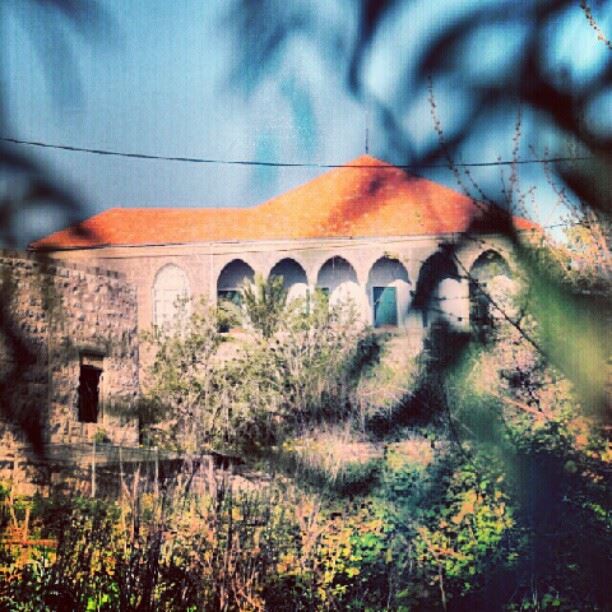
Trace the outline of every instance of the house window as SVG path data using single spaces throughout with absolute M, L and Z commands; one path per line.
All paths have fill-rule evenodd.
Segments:
M 493 307 L 492 300 L 496 303 L 503 302 L 509 288 L 503 284 L 503 278 L 509 280 L 513 274 L 504 258 L 497 251 L 489 250 L 483 253 L 476 259 L 469 272 L 469 294 L 470 308 L 469 315 L 473 333 L 482 342 L 487 342 L 492 336 L 498 323 L 498 319 L 501 313 Z M 501 293 L 497 296 L 495 286 L 499 287 L 500 280 L 502 280 Z
M 90 423 L 97 423 L 100 410 L 100 386 L 103 369 L 103 358 L 97 355 L 85 354 L 81 356 L 78 395 L 78 418 L 79 422 Z
M 180 313 L 181 306 L 186 306 L 181 301 L 185 302 L 189 297 L 189 286 L 185 272 L 177 266 L 171 264 L 166 266 L 160 270 L 156 277 L 153 290 L 153 321 L 155 325 L 159 327 L 171 325 L 176 322 L 177 317 Z
M 221 311 L 223 315 L 223 319 L 220 323 L 220 332 L 227 332 L 241 325 L 243 317 L 241 305 L 242 301 L 241 290 L 248 284 L 254 282 L 255 278 L 254 270 L 245 262 L 240 259 L 235 259 L 224 266 L 219 275 L 217 281 L 217 304 L 222 307 Z
M 398 323 L 397 308 L 397 296 L 395 287 L 373 287 L 373 300 L 374 322 L 374 327 L 382 327 L 391 326 L 396 327 Z

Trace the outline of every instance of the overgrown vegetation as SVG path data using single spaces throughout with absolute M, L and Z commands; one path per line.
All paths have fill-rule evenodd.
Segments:
M 439 609 L 606 609 L 609 601 L 609 449 L 604 416 L 596 410 L 605 380 L 607 355 L 593 354 L 609 295 L 609 235 L 604 217 L 609 216 L 609 134 L 589 120 L 588 106 L 600 95 L 610 63 L 602 60 L 587 86 L 573 87 L 563 63 L 547 61 L 552 38 L 572 2 L 537 2 L 525 13 L 503 2 L 447 16 L 418 63 L 420 82 L 456 70 L 459 47 L 484 26 L 528 25 L 516 61 L 498 63 L 500 70 L 473 72 L 478 60 L 460 63 L 459 81 L 474 101 L 451 138 L 416 158 L 423 165 L 446 156 L 477 131 L 491 132 L 486 109 L 513 113 L 513 98 L 542 113 L 536 119 L 557 126 L 594 157 L 586 164 L 560 165 L 557 170 L 569 187 L 604 219 L 582 211 L 566 250 L 543 248 L 528 253 L 535 260 L 532 272 L 545 268 L 550 276 L 531 274 L 533 293 L 512 326 L 499 326 L 485 347 L 473 345 L 459 362 L 437 359 L 443 371 L 406 365 L 407 378 L 385 358 L 386 348 L 366 334 L 340 326 L 324 308 L 272 318 L 256 292 L 252 299 L 263 308 L 250 319 L 255 333 L 239 347 L 218 332 L 230 319 L 201 306 L 178 337 L 163 332 L 151 337 L 158 351 L 150 394 L 141 412 L 148 415 L 154 441 L 195 455 L 207 447 L 233 449 L 280 447 L 302 486 L 313 482 L 319 492 L 305 492 L 282 477 L 254 492 L 233 490 L 228 482 L 197 486 L 188 467 L 177 483 L 158 492 L 135 477 L 115 502 L 56 497 L 49 500 L 17 498 L 11 488 L 1 489 L 0 609 L 18 610 Z M 407 75 L 399 74 L 397 104 L 372 96 L 365 76 L 383 25 L 399 2 L 358 2 L 358 26 L 319 36 L 315 26 L 329 22 L 299 3 L 280 12 L 275 4 L 240 2 L 231 22 L 243 27 L 246 54 L 263 71 L 296 31 L 314 41 L 339 40 L 329 47 L 334 70 L 347 64 L 348 88 L 375 108 L 385 138 L 410 159 L 410 124 L 398 120 L 416 95 Z M 22 192 L 59 200 L 61 211 L 74 213 L 80 209 L 28 159 L 3 147 L 2 162 L 24 169 L 35 189 Z M 99 23 L 90 10 L 83 20 L 67 0 L 55 1 L 77 26 Z M 15 198 L 9 196 L 3 206 L 9 244 L 14 242 Z M 611 47 L 589 4 L 579 2 L 598 40 Z M 28 528 L 38 544 L 26 548 L 24 541 Z M 220 363 L 218 352 L 234 353 L 233 361 Z M 420 414 L 419 428 L 403 417 Z M 0 409 L 12 417 L 8 397 Z M 485 129 L 472 127 L 484 116 Z M 569 381 L 588 381 L 575 388 Z M 443 348 L 433 340 L 431 351 Z
M 155 422 L 150 423 L 152 434 L 159 442 L 194 454 L 208 448 L 227 450 L 254 450 L 278 443 L 286 433 L 329 418 L 338 420 L 350 415 L 355 407 L 354 391 L 360 374 L 379 351 L 378 341 L 364 326 L 357 323 L 350 303 L 330 308 L 325 296 L 317 293 L 307 303 L 300 299 L 286 305 L 286 296 L 276 278 L 268 282 L 258 279 L 255 285 L 244 287 L 242 307 L 250 331 L 239 336 L 222 333 L 226 320 L 204 300 L 196 304 L 192 316 L 177 329 L 157 329 L 146 336 L 155 353 L 145 400 L 149 415 L 155 415 Z
M 103 501 L 72 497 L 18 499 L 7 490 L 3 493 L 0 607 L 13 610 L 405 610 L 418 609 L 547 610 L 604 609 L 610 597 L 607 584 L 609 528 L 608 488 L 610 453 L 602 422 L 583 413 L 575 389 L 538 348 L 540 330 L 529 312 L 529 291 L 507 298 L 519 327 L 498 316 L 485 343 L 473 342 L 464 360 L 448 360 L 452 337 L 429 343 L 429 358 L 411 356 L 401 336 L 375 335 L 357 323 L 350 303 L 331 308 L 323 295 L 287 304 L 284 293 L 255 286 L 241 308 L 247 322 L 240 334 L 221 334 L 219 313 L 205 302 L 193 306 L 191 316 L 175 330 L 153 330 L 148 339 L 156 349 L 147 395 L 150 435 L 157 444 L 183 451 L 188 459 L 180 473 L 157 486 L 135 474 L 123 477 L 121 498 Z M 201 454 L 210 449 L 257 459 L 271 477 L 240 478 L 201 467 Z M 25 548 L 18 527 L 27 519 L 29 534 L 39 543 Z

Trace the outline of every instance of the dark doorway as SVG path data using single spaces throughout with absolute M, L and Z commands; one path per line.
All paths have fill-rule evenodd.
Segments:
M 98 419 L 99 403 L 99 386 L 102 369 L 91 365 L 82 365 L 80 369 L 79 386 L 79 422 L 95 423 Z

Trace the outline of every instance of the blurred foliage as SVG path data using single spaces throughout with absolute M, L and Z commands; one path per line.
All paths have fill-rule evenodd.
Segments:
M 234 0 L 227 22 L 236 30 L 239 50 L 233 82 L 249 91 L 281 69 L 283 57 L 295 39 L 308 39 L 311 50 L 323 59 L 348 92 L 370 109 L 384 150 L 417 167 L 456 157 L 463 144 L 478 132 L 485 133 L 493 124 L 513 128 L 518 105 L 536 116 L 535 136 L 553 132 L 560 147 L 551 156 L 561 153 L 566 143 L 571 141 L 574 153 L 594 156 L 590 163 L 558 166 L 554 169 L 583 202 L 598 210 L 609 212 L 610 134 L 590 119 L 589 106 L 607 89 L 612 65 L 601 26 L 609 12 L 610 1 L 600 0 L 593 6 L 568 0 L 539 0 L 518 5 L 512 1 L 441 6 L 436 10 L 419 0 L 348 0 L 323 6 L 310 2 L 283 3 L 278 0 Z M 405 120 L 415 99 L 426 94 L 432 80 L 448 84 L 455 98 L 467 108 L 453 119 L 452 133 L 446 135 L 443 142 L 432 141 L 423 151 L 414 149 L 410 122 Z M 557 37 L 577 18 L 596 26 L 592 46 L 602 49 L 584 76 L 556 48 Z M 373 91 L 370 63 L 378 51 L 394 53 L 393 62 L 384 65 L 392 71 L 390 85 L 382 91 Z M 412 53 L 403 52 L 405 30 L 391 27 L 411 13 L 415 24 L 410 37 L 417 43 Z M 483 60 L 483 44 L 491 40 L 501 45 L 502 38 L 507 55 L 492 64 Z M 428 19 L 429 12 L 436 17 L 434 25 Z
M 28 33 L 42 64 L 53 103 L 78 102 L 81 95 L 81 84 L 70 36 L 74 32 L 93 46 L 103 43 L 108 44 L 116 32 L 114 23 L 108 13 L 97 0 L 23 0 L 3 2 L 0 8 L 0 19 L 10 14 Z M 62 185 L 58 177 L 35 157 L 21 152 L 18 148 L 0 139 L 0 177 L 3 181 L 0 196 L 0 244 L 5 247 L 14 248 L 24 242 L 23 229 L 19 224 L 30 215 L 52 214 L 54 218 L 68 226 L 82 220 L 83 204 L 70 189 Z M 3 95 L 0 99 L 0 137 L 6 137 L 12 133 L 11 117 L 7 115 L 5 99 Z M 7 88 L 19 86 L 12 75 L 4 74 Z M 7 55 L 7 49 L 0 49 L 0 54 Z M 30 241 L 40 236 L 28 235 Z M 44 30 L 36 25 L 44 22 Z
M 490 231 L 504 234 L 512 241 L 532 291 L 531 311 L 541 326 L 540 349 L 572 379 L 583 395 L 583 408 L 605 419 L 607 400 L 603 385 L 607 364 L 608 291 L 580 295 L 537 259 L 513 225 L 511 214 L 524 214 L 525 202 L 533 198 L 533 184 L 522 190 L 519 171 L 521 138 L 530 149 L 540 142 L 554 142 L 553 149 L 535 150 L 535 157 L 574 157 L 573 163 L 551 162 L 543 164 L 551 187 L 562 204 L 583 218 L 596 215 L 604 228 L 609 227 L 611 158 L 610 130 L 601 128 L 589 110 L 608 90 L 612 66 L 602 20 L 609 12 L 610 1 L 604 0 L 593 6 L 568 0 L 540 0 L 517 5 L 512 1 L 451 5 L 436 18 L 435 27 L 427 27 L 430 7 L 418 0 L 349 0 L 322 9 L 317 3 L 234 0 L 230 22 L 239 35 L 235 83 L 251 90 L 268 77 L 273 77 L 283 68 L 283 56 L 295 40 L 308 40 L 311 49 L 327 62 L 331 74 L 340 78 L 347 92 L 371 111 L 382 153 L 403 161 L 416 170 L 441 161 L 451 168 L 460 188 L 480 200 L 498 205 L 484 221 Z M 510 176 L 502 177 L 502 197 L 488 197 L 472 171 L 457 165 L 465 145 L 495 128 L 506 134 L 515 128 Z M 593 33 L 592 46 L 598 53 L 587 71 L 580 71 L 558 48 L 558 40 L 576 17 Z M 414 148 L 410 122 L 413 100 L 428 97 L 431 107 L 433 140 L 421 150 Z M 423 10 L 422 28 L 417 21 L 413 37 L 418 43 L 413 53 L 402 54 L 404 29 L 392 27 L 412 11 L 416 19 Z M 373 60 L 393 52 L 393 61 L 388 64 L 390 87 L 374 92 L 371 77 Z M 443 125 L 437 108 L 446 100 L 435 99 L 438 84 L 466 109 L 454 114 L 450 125 Z M 506 57 L 485 67 L 480 43 L 487 40 L 512 41 Z M 469 231 L 449 248 L 454 253 L 475 238 Z M 608 255 L 608 231 L 598 237 L 600 252 Z M 599 260 L 609 277 L 609 258 Z M 474 219 L 474 232 L 482 227 L 481 220 Z
M 24 230 L 31 231 L 23 220 L 46 215 L 67 226 L 75 224 L 83 218 L 84 203 L 41 161 L 3 139 L 13 134 L 11 118 L 7 113 L 6 90 L 19 86 L 18 75 L 3 73 L 3 89 L 0 93 L 0 247 L 14 249 L 25 241 L 40 238 L 32 233 L 24 235 Z M 54 103 L 78 100 L 81 94 L 77 63 L 70 40 L 73 32 L 87 40 L 89 44 L 108 43 L 115 31 L 114 24 L 106 11 L 97 0 L 20 0 L 0 3 L 0 21 L 4 21 L 9 14 L 24 27 L 38 53 Z M 7 284 L 0 287 L 0 334 L 4 339 L 10 359 L 0 378 L 0 418 L 15 424 L 17 432 L 41 455 L 45 450 L 45 424 L 41 419 L 39 406 L 22 406 L 13 392 L 16 384 L 27 384 L 29 367 L 37 358 L 36 350 L 31 348 L 32 339 L 16 320 L 9 307 L 12 290 Z M 9 50 L 0 47 L 0 64 L 4 70 Z M 46 292 L 52 297 L 53 289 L 44 277 L 43 284 L 47 283 Z M 46 257 L 44 253 L 38 256 L 44 261 Z M 83 236 L 86 230 L 77 229 Z M 44 28 L 35 26 L 43 22 Z
M 486 344 L 444 335 L 430 338 L 413 394 L 396 393 L 404 415 L 420 414 L 424 434 L 387 429 L 380 455 L 352 469 L 337 465 L 331 452 L 318 473 L 358 475 L 360 490 L 348 488 L 326 497 L 302 491 L 281 476 L 251 492 L 233 490 L 229 481 L 195 494 L 184 475 L 158 495 L 127 487 L 120 501 L 106 502 L 76 498 L 33 501 L 2 493 L 0 607 L 13 610 L 93 609 L 106 610 L 264 610 L 604 609 L 609 605 L 610 449 L 605 419 L 607 348 L 610 141 L 583 120 L 587 109 L 609 83 L 610 61 L 602 62 L 584 83 L 572 83 L 548 63 L 548 36 L 571 10 L 582 10 L 603 46 L 597 15 L 610 3 L 578 7 L 566 0 L 543 0 L 516 7 L 516 3 L 468 4 L 442 21 L 417 60 L 416 82 L 397 74 L 398 95 L 386 100 L 369 96 L 365 75 L 368 59 L 400 5 L 399 0 L 346 2 L 355 9 L 355 28 L 335 27 L 306 2 L 239 1 L 233 19 L 250 60 L 249 83 L 272 68 L 289 38 L 299 33 L 323 44 L 352 94 L 372 105 L 390 148 L 417 166 L 453 157 L 473 131 L 496 113 L 514 118 L 517 100 L 591 161 L 555 167 L 554 185 L 560 180 L 575 193 L 577 221 L 564 248 L 552 247 L 547 239 L 524 245 L 509 222 L 495 225 L 514 243 L 525 283 L 512 317 L 500 318 Z M 158 436 L 166 443 L 197 454 L 210 445 L 224 448 L 263 447 L 276 443 L 286 430 L 349 417 L 362 424 L 357 392 L 361 373 L 376 381 L 370 368 L 383 351 L 365 330 L 355 327 L 349 308 L 334 310 L 317 295 L 308 310 L 303 304 L 277 312 L 275 298 L 265 290 L 251 295 L 252 326 L 259 332 L 240 345 L 219 331 L 219 313 L 202 304 L 180 330 L 154 330 L 148 337 L 157 351 L 147 397 Z M 403 110 L 419 87 L 449 75 L 472 101 L 465 117 L 426 152 L 415 152 L 402 125 Z M 483 27 L 525 28 L 514 60 L 489 73 L 466 71 L 459 49 Z M 22 549 L 4 540 L 13 521 L 22 522 L 30 512 L 32 532 L 55 538 L 53 549 L 34 547 L 25 563 L 16 561 Z M 75 16 L 78 2 L 49 2 Z M 4 162 L 20 165 L 16 155 L 6 153 Z M 513 201 L 523 198 L 513 184 Z M 397 381 L 382 370 L 381 380 Z M 234 353 L 221 361 L 220 350 Z

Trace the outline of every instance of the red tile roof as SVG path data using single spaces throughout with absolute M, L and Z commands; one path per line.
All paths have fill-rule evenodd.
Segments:
M 38 249 L 86 248 L 109 245 L 135 245 L 247 240 L 299 239 L 337 237 L 369 237 L 431 235 L 465 232 L 480 221 L 484 224 L 485 211 L 493 209 L 432 181 L 409 175 L 403 170 L 369 156 L 362 156 L 343 167 L 334 169 L 305 184 L 255 207 L 243 208 L 113 208 L 87 219 L 78 226 L 64 229 L 32 243 L 31 248 Z M 538 226 L 522 218 L 514 217 L 516 229 L 530 229 Z

